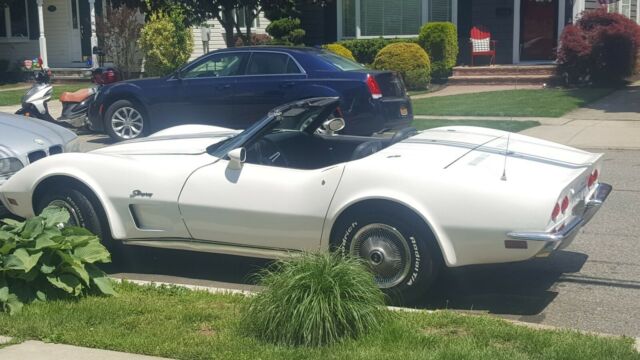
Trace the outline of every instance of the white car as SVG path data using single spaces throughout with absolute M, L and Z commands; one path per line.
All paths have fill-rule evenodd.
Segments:
M 424 294 L 441 266 L 456 267 L 465 265 L 510 262 L 543 256 L 568 245 L 604 202 L 612 186 L 598 182 L 602 156 L 569 147 L 508 132 L 474 127 L 446 127 L 417 132 L 411 128 L 389 137 L 363 137 L 338 135 L 344 120 L 335 117 L 338 98 L 316 98 L 281 106 L 244 132 L 201 125 L 186 125 L 167 129 L 144 139 L 126 142 L 87 153 L 70 153 L 44 159 L 18 172 L 0 188 L 0 197 L 10 211 L 22 217 L 32 217 L 49 204 L 64 206 L 72 213 L 72 222 L 89 228 L 113 246 L 127 244 L 231 254 L 274 259 L 298 251 L 339 250 L 364 258 L 380 287 L 400 302 L 409 303 Z
M 0 113 L 0 186 L 15 173 L 26 166 L 45 157 L 71 151 L 78 151 L 77 137 L 75 133 L 61 126 L 46 121 L 5 113 Z M 6 215 L 6 211 L 0 201 L 0 217 Z

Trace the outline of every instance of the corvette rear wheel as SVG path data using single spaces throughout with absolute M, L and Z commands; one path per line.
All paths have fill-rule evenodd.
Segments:
M 135 104 L 131 101 L 127 100 L 118 100 L 109 106 L 105 116 L 105 127 L 109 136 L 118 141 L 129 140 L 141 137 L 145 135 L 148 127 L 146 118 L 139 105 Z
M 57 206 L 66 209 L 70 215 L 69 225 L 83 227 L 100 237 L 102 243 L 112 254 L 112 261 L 115 256 L 115 253 L 119 252 L 121 245 L 112 240 L 110 232 L 105 215 L 101 207 L 92 200 L 90 196 L 79 190 L 72 188 L 54 188 L 49 191 L 37 201 L 36 209 L 36 214 L 40 214 L 45 207 L 52 206 Z
M 392 303 L 398 305 L 411 305 L 420 300 L 426 293 L 429 287 L 436 278 L 439 266 L 438 248 L 432 235 L 416 217 L 392 209 L 388 210 L 372 209 L 368 211 L 358 211 L 346 216 L 337 224 L 333 233 L 333 250 L 361 258 L 373 273 L 374 279 L 382 291 L 388 295 Z

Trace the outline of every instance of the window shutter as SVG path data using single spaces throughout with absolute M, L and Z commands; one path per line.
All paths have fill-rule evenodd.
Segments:
M 379 36 L 383 35 L 384 4 L 385 0 L 361 0 L 361 35 L 366 36 Z
M 405 0 L 403 3 L 403 16 L 402 29 L 400 34 L 405 35 L 412 35 L 419 34 L 420 28 L 422 24 L 422 0 Z
M 39 40 L 39 25 L 37 8 L 37 4 L 36 0 L 28 0 L 27 5 L 28 9 L 29 31 L 29 40 Z
M 429 21 L 451 21 L 451 0 L 430 0 L 430 12 Z
M 356 37 L 355 24 L 356 19 L 355 4 L 355 0 L 342 0 L 342 35 L 346 37 Z

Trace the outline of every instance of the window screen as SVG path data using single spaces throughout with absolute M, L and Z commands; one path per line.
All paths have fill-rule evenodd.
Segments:
M 18 0 L 10 4 L 9 9 L 10 9 L 11 35 L 13 37 L 28 37 L 28 28 L 27 17 L 26 2 L 23 0 Z
M 360 27 L 362 36 L 382 36 L 405 35 L 413 35 L 418 34 L 421 23 L 422 5 L 422 0 L 416 0 L 387 1 L 383 0 L 361 0 L 360 11 Z

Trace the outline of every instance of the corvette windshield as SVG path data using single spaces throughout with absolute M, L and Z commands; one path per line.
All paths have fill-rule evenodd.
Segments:
M 265 117 L 237 135 L 212 145 L 208 149 L 208 153 L 217 157 L 224 157 L 230 151 L 234 149 L 245 145 L 254 138 L 263 136 L 274 132 L 287 131 L 314 131 L 319 126 L 318 117 L 329 104 L 335 103 L 336 100 L 332 98 L 318 98 L 316 99 L 311 99 L 280 107 L 273 110 Z

